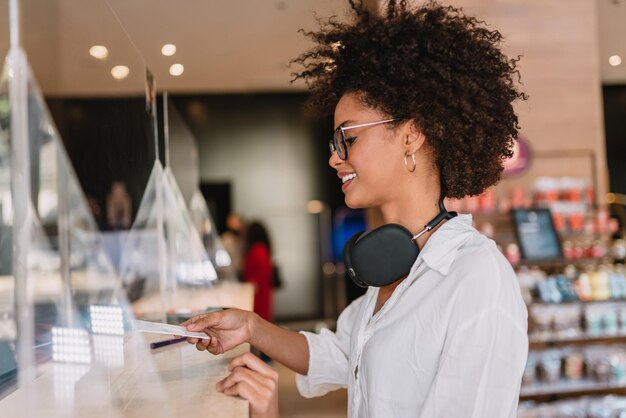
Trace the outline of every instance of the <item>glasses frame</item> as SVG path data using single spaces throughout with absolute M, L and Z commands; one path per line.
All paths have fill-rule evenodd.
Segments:
M 351 126 L 343 126 L 341 125 L 336 128 L 333 133 L 333 139 L 329 141 L 329 148 L 332 156 L 333 152 L 337 152 L 337 154 L 341 160 L 346 160 L 348 157 L 348 145 L 346 141 L 346 137 L 345 132 L 349 130 L 360 128 L 369 127 L 388 123 L 399 120 L 395 118 L 355 125 Z

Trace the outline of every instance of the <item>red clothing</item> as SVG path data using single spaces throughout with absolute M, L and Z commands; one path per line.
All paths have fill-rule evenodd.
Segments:
M 253 283 L 255 287 L 254 310 L 260 317 L 269 321 L 273 321 L 272 296 L 272 280 L 273 270 L 271 257 L 267 246 L 262 243 L 254 243 L 246 255 L 244 262 L 244 269 L 245 281 Z

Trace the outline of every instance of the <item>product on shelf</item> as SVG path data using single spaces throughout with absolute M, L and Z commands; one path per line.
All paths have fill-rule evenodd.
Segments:
M 536 387 L 549 391 L 563 387 L 570 387 L 573 382 L 582 381 L 590 384 L 601 385 L 626 385 L 626 346 L 621 345 L 605 346 L 567 347 L 560 349 L 550 349 L 539 351 L 531 351 L 522 379 L 522 390 Z
M 555 384 L 559 381 L 561 376 L 562 358 L 562 354 L 561 350 L 548 350 L 542 354 L 539 363 L 540 376 L 542 381 L 551 384 Z
M 626 258 L 626 241 L 623 239 L 618 239 L 613 242 L 611 249 L 611 255 L 615 261 L 623 264 Z
M 594 347 L 588 347 L 585 351 L 585 362 L 587 366 L 587 374 L 590 379 L 596 382 L 603 383 L 609 383 L 612 379 L 612 371 L 611 358 L 612 352 L 609 350 L 613 350 L 616 348 Z
M 607 396 L 603 397 L 585 397 L 580 399 L 570 400 L 565 400 L 549 403 L 536 404 L 533 402 L 522 402 L 518 409 L 518 418 L 626 418 L 626 398 L 615 396 Z
M 521 260 L 521 253 L 519 247 L 516 243 L 510 243 L 506 246 L 505 255 L 505 256 L 511 265 L 516 266 Z
M 585 302 L 615 300 L 626 299 L 626 275 L 623 265 L 602 264 L 596 267 L 588 266 L 582 271 L 578 271 L 574 266 L 567 266 L 562 273 L 549 275 L 537 268 L 520 268 L 517 274 L 523 295 L 529 293 L 534 296 L 534 301 L 556 304 L 564 302 L 581 301 Z
M 531 305 L 529 309 L 531 321 L 530 335 L 532 341 L 545 341 L 587 338 L 592 338 L 616 336 L 626 336 L 626 301 L 607 303 L 591 303 L 583 306 L 576 304 L 552 305 Z
M 564 375 L 566 379 L 571 380 L 581 380 L 584 376 L 584 354 L 579 350 L 575 350 L 571 349 L 573 350 L 569 350 L 565 356 L 564 363 Z
M 537 379 L 537 369 L 538 357 L 534 352 L 529 352 L 527 361 L 524 372 L 522 378 L 522 387 L 531 385 L 535 383 Z

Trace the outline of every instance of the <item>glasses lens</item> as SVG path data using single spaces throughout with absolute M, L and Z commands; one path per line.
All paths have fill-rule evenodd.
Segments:
M 337 129 L 334 133 L 333 143 L 336 150 L 340 159 L 345 160 L 346 158 L 346 146 L 341 129 Z

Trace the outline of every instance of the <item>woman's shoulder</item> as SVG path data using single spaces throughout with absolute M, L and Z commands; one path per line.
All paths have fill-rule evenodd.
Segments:
M 449 274 L 445 279 L 449 281 L 448 289 L 451 293 L 450 299 L 455 311 L 460 312 L 460 317 L 470 317 L 486 310 L 494 313 L 503 312 L 508 312 L 510 316 L 523 323 L 526 316 L 526 310 L 514 269 L 498 249 L 493 241 L 485 237 L 479 241 L 469 243 L 458 251 Z
M 516 276 L 512 267 L 501 252 L 498 249 L 494 241 L 479 234 L 474 238 L 467 241 L 458 251 L 451 265 L 449 276 L 457 280 L 459 285 L 484 288 L 494 288 L 503 283 L 510 283 L 516 281 Z

